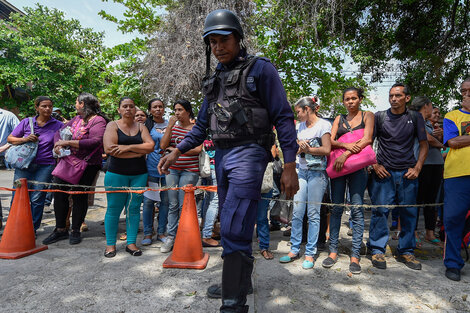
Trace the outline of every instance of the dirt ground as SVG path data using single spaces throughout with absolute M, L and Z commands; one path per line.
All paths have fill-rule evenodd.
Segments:
M 205 296 L 206 287 L 220 281 L 222 264 L 220 256 L 221 248 L 203 249 L 211 255 L 207 268 L 202 270 L 163 269 L 162 264 L 168 255 L 160 252 L 158 242 L 143 248 L 143 257 L 133 257 L 124 251 L 126 242 L 118 241 L 118 255 L 111 259 L 103 258 L 105 243 L 103 220 L 106 207 L 105 197 L 98 195 L 86 218 L 90 230 L 83 233 L 82 244 L 71 246 L 66 240 L 50 245 L 48 250 L 17 260 L 0 260 L 0 312 L 217 312 L 221 301 L 209 299 Z M 266 260 L 261 257 L 254 237 L 254 253 L 256 260 L 253 278 L 254 286 L 254 295 L 248 298 L 251 312 L 470 312 L 470 271 L 466 267 L 462 272 L 462 281 L 454 282 L 445 278 L 441 249 L 427 243 L 415 253 L 423 265 L 422 271 L 414 271 L 395 261 L 390 252 L 387 256 L 387 271 L 373 268 L 369 259 L 364 256 L 361 261 L 362 274 L 351 276 L 348 270 L 349 259 L 346 253 L 351 245 L 351 237 L 346 236 L 346 227 L 341 228 L 341 253 L 337 263 L 330 269 L 321 268 L 321 261 L 328 256 L 326 251 L 320 252 L 313 270 L 302 270 L 301 265 L 302 259 L 288 264 L 279 264 L 278 258 L 289 251 L 288 238 L 283 236 L 281 231 L 271 232 L 271 247 L 275 256 L 274 260 Z M 42 227 L 38 231 L 37 245 L 54 229 L 54 213 L 44 215 Z M 11 171 L 0 171 L 0 186 L 10 187 L 13 175 Z M 8 215 L 10 196 L 7 192 L 0 191 L 4 217 Z M 120 225 L 120 231 L 125 232 L 124 216 Z M 395 248 L 397 241 L 390 240 L 391 251 Z M 103 174 L 97 184 L 103 185 Z M 139 232 L 138 242 L 143 238 Z M 366 213 L 367 222 L 371 213 Z

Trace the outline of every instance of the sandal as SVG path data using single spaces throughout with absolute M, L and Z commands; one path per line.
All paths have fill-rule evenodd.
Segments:
M 435 245 L 439 247 L 442 247 L 443 246 L 441 241 L 437 238 L 433 238 L 435 239 L 427 240 L 429 239 L 423 239 L 427 242 L 431 244 Z
M 267 250 L 268 249 L 264 249 L 260 251 L 260 253 L 264 258 L 264 259 L 268 260 L 272 260 L 274 257 L 271 251 Z
M 122 241 L 127 240 L 127 235 L 128 234 L 124 233 L 120 235 L 119 239 Z
M 416 247 L 418 249 L 422 248 L 422 242 L 420 238 L 419 237 L 415 237 Z

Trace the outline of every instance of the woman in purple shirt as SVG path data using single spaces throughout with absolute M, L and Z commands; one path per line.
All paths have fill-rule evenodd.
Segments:
M 38 142 L 38 150 L 35 158 L 27 169 L 15 169 L 14 177 L 14 181 L 21 178 L 48 183 L 51 181 L 51 173 L 55 165 L 55 161 L 53 157 L 54 136 L 55 132 L 63 126 L 63 123 L 51 117 L 53 106 L 52 100 L 44 95 L 36 98 L 34 103 L 37 114 L 33 119 L 33 128 L 34 132 L 32 135 L 29 118 L 23 119 L 8 137 L 9 144 L 17 145 L 29 142 Z M 35 232 L 40 226 L 42 218 L 46 193 L 44 192 L 35 191 L 30 193 L 30 199 L 33 222 Z M 43 184 L 28 184 L 29 189 L 41 190 L 46 188 Z
M 77 116 L 65 124 L 65 127 L 70 127 L 71 135 L 71 140 L 66 140 L 60 139 L 59 131 L 55 136 L 54 151 L 59 155 L 61 149 L 69 149 L 77 158 L 84 159 L 88 156 L 87 164 L 88 164 L 78 185 L 92 186 L 95 178 L 101 167 L 103 148 L 103 136 L 107 122 L 107 118 L 101 113 L 99 103 L 97 98 L 91 94 L 87 93 L 81 93 L 77 98 L 75 106 L 77 111 Z M 57 192 L 54 195 L 54 208 L 56 223 L 56 227 L 52 233 L 43 242 L 43 244 L 49 244 L 69 238 L 69 233 L 66 227 L 66 221 L 69 209 L 69 197 L 67 193 Z M 76 194 L 72 196 L 73 201 L 72 214 L 72 232 L 70 238 L 70 244 L 77 244 L 81 242 L 81 237 L 80 228 L 85 218 L 88 207 L 88 194 Z M 81 191 L 86 189 L 83 187 L 72 187 L 60 186 L 59 189 Z M 53 182 L 61 184 L 69 184 L 69 183 L 55 176 Z

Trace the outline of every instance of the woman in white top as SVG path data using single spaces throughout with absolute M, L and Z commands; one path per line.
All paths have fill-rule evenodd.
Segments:
M 328 178 L 326 172 L 327 161 L 326 156 L 330 154 L 331 146 L 330 134 L 331 128 L 331 124 L 327 121 L 318 117 L 317 113 L 319 108 L 318 103 L 315 98 L 308 97 L 304 97 L 297 101 L 296 106 L 301 109 L 306 116 L 306 120 L 300 123 L 298 130 L 299 158 L 299 190 L 294 198 L 294 207 L 292 220 L 291 241 L 291 249 L 289 254 L 280 258 L 280 263 L 287 263 L 299 258 L 299 251 L 302 238 L 302 225 L 304 214 L 307 209 L 308 223 L 309 224 L 305 257 L 302 267 L 305 269 L 313 268 L 319 231 L 320 221 L 320 205 L 328 183 Z

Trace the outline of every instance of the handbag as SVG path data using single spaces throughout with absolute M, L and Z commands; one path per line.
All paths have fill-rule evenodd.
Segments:
M 210 158 L 203 147 L 200 153 L 199 154 L 199 174 L 202 178 L 206 178 L 210 176 L 211 176 L 210 162 Z
M 88 165 L 88 161 L 93 154 L 102 146 L 98 145 L 88 156 L 83 159 L 78 158 L 77 156 L 73 154 L 60 158 L 58 163 L 52 172 L 52 175 L 71 184 L 75 185 L 79 182 L 83 175 L 85 170 Z
M 34 142 L 26 142 L 22 144 L 18 145 L 12 145 L 7 151 L 5 155 L 5 161 L 9 164 L 14 168 L 19 169 L 23 169 L 28 168 L 30 164 L 35 158 L 37 153 L 38 147 L 38 141 Z M 34 134 L 33 118 L 29 117 L 29 123 L 31 131 L 31 134 Z
M 267 165 L 263 178 L 261 189 L 261 193 L 268 193 L 273 187 L 273 162 L 269 162 Z
M 293 210 L 293 206 L 291 201 L 285 201 L 286 199 L 285 194 L 281 194 L 279 198 L 280 199 L 274 199 L 272 200 L 276 202 L 275 203 L 270 213 L 270 219 L 278 221 L 284 224 L 289 224 L 292 219 Z
M 329 177 L 333 179 L 342 176 L 355 172 L 368 166 L 377 163 L 375 154 L 370 144 L 362 149 L 359 153 L 350 155 L 345 162 L 342 169 L 339 172 L 334 169 L 334 164 L 336 159 L 344 153 L 347 149 L 333 149 L 328 157 L 327 167 L 326 171 Z M 350 143 L 355 142 L 363 138 L 364 134 L 364 129 L 352 130 L 349 124 L 345 118 L 341 115 L 340 123 L 343 121 L 349 131 L 349 132 L 341 136 L 337 141 L 346 143 Z

